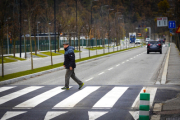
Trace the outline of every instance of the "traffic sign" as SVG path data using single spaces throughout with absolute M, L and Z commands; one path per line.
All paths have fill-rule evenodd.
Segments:
M 180 33 L 180 24 L 176 32 L 176 33 Z
M 169 21 L 168 27 L 174 29 L 176 28 L 176 24 L 175 21 Z
M 168 18 L 166 17 L 158 17 L 157 20 L 157 27 L 164 27 L 168 26 Z
M 173 29 L 169 29 L 170 31 L 171 34 L 173 31 Z

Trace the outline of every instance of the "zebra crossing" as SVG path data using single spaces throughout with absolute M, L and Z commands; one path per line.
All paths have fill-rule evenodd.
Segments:
M 65 91 L 60 88 L 64 86 L 5 86 L 0 88 L 0 116 L 1 120 L 5 120 L 9 119 L 14 120 L 25 120 L 23 119 L 29 120 L 33 119 L 34 120 L 49 120 L 53 119 L 62 120 L 66 119 L 71 120 L 69 119 L 76 120 L 93 120 L 97 119 L 102 120 L 114 118 L 115 119 L 119 118 L 131 120 L 133 116 L 130 116 L 129 111 L 133 105 L 137 102 L 137 98 L 139 94 L 142 90 L 143 86 L 102 86 L 85 86 L 82 90 L 78 90 L 77 86 L 70 86 L 70 90 Z M 152 93 L 154 97 L 156 93 L 155 89 Z M 150 101 L 153 103 L 153 100 Z

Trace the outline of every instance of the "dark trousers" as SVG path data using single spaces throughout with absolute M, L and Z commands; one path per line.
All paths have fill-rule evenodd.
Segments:
M 83 84 L 82 81 L 81 81 L 75 76 L 74 69 L 72 70 L 68 69 L 66 70 L 65 81 L 65 87 L 68 88 L 69 88 L 69 82 L 70 76 L 77 84 L 82 85 Z

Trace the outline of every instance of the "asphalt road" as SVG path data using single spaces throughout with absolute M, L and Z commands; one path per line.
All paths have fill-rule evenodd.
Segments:
M 24 61 L 19 61 L 15 62 L 7 63 L 4 64 L 4 73 L 5 75 L 8 74 L 14 73 L 22 71 L 29 70 L 31 69 L 31 59 L 28 59 Z M 51 65 L 51 57 L 49 56 L 50 57 L 38 58 L 33 58 L 33 67 L 36 68 L 42 67 L 45 66 Z M 64 62 L 64 55 L 59 55 L 57 56 L 53 56 L 53 64 L 55 64 L 59 63 Z M 81 54 L 81 58 L 86 57 L 90 56 L 89 55 L 89 51 L 86 49 L 80 49 L 82 50 Z M 96 55 L 96 50 L 90 52 L 91 56 Z M 103 49 L 97 51 L 98 54 L 103 54 Z M 76 53 L 76 59 L 79 59 L 79 53 Z M 132 47 L 135 45 L 131 44 L 127 47 Z M 125 50 L 126 47 L 122 45 L 121 48 L 122 49 L 124 48 Z M 108 51 L 107 47 L 105 50 L 105 53 L 109 52 Z M 0 76 L 2 75 L 2 71 L 0 68 Z M 111 53 L 113 50 L 113 48 L 110 48 Z M 115 47 L 114 50 L 117 50 L 117 47 Z M 2 67 L 1 63 L 0 66 L 1 67 Z M 120 48 L 119 46 L 118 49 Z
M 163 47 L 163 50 L 162 54 L 156 53 L 152 53 L 148 54 L 146 53 L 146 49 L 145 47 L 143 48 L 139 48 L 124 52 L 122 52 L 109 56 L 89 62 L 77 65 L 77 67 L 75 70 L 76 76 L 80 79 L 87 85 L 152 85 L 156 82 L 157 78 L 157 73 L 167 50 L 167 47 Z M 66 69 L 47 74 L 33 78 L 16 83 L 13 85 L 64 85 L 64 78 L 66 70 L 64 70 Z M 70 81 L 71 85 L 78 85 L 72 80 Z
M 158 74 L 157 73 L 165 55 L 167 51 L 167 47 L 163 47 L 163 54 L 155 53 L 146 54 L 146 48 L 139 48 L 124 52 L 122 52 L 92 61 L 77 65 L 77 67 L 75 71 L 77 76 L 85 83 L 85 85 L 82 90 L 78 90 L 78 86 L 71 78 L 70 83 L 71 88 L 67 91 L 62 91 L 61 89 L 64 85 L 64 81 L 65 69 L 40 76 L 19 82 L 6 86 L 0 88 L 0 116 L 1 120 L 10 118 L 10 120 L 46 120 L 50 119 L 59 120 L 95 120 L 93 119 L 102 120 L 133 120 L 133 113 L 138 111 L 137 103 L 139 98 L 139 92 L 140 94 L 145 87 L 147 92 L 151 94 L 151 99 L 150 104 L 152 109 L 154 102 L 164 101 L 175 96 L 178 92 L 175 90 L 169 90 L 169 88 L 163 88 L 160 86 L 154 85 L 157 79 Z M 169 93 L 167 98 L 165 93 Z

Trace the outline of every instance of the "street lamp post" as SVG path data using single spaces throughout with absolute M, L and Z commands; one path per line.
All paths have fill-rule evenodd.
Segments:
M 27 54 L 26 54 L 26 40 L 25 40 L 25 32 L 24 32 L 24 27 L 23 27 L 23 34 L 24 34 L 24 52 L 25 52 L 25 58 L 27 58 Z M 27 20 L 24 20 L 24 22 L 27 22 Z M 23 26 L 24 26 L 24 25 Z
M 39 39 L 38 28 L 38 24 L 41 22 L 37 22 L 37 31 L 38 43 L 38 51 L 39 49 Z
M 49 52 L 50 50 L 50 43 L 51 45 L 50 40 L 50 36 L 51 38 L 49 28 L 48 26 L 49 39 Z M 47 23 L 50 25 L 52 23 Z
M 115 21 L 116 33 L 116 41 L 117 51 L 118 49 L 118 36 L 117 29 L 116 16 L 117 13 L 122 13 L 120 12 L 116 12 L 115 15 Z
M 56 0 L 54 0 L 54 28 L 55 40 L 55 54 L 56 52 Z
M 123 20 L 123 25 L 124 23 L 124 18 L 122 14 L 120 17 L 121 20 Z M 123 26 L 122 34 L 122 38 L 123 38 L 124 32 L 124 24 Z M 127 48 L 127 39 L 126 41 L 126 50 Z M 121 46 L 120 44 L 120 48 L 121 50 Z M 125 39 L 124 38 L 124 40 L 125 40 Z
M 10 16 L 6 21 L 7 21 L 7 42 L 8 52 L 8 56 L 9 54 L 9 44 L 8 31 L 8 19 L 12 19 L 11 18 Z
M 110 33 L 110 28 L 109 15 L 109 11 L 113 10 L 115 9 L 109 9 L 108 12 L 108 26 L 109 24 L 108 33 L 108 53 L 109 51 L 109 45 Z

